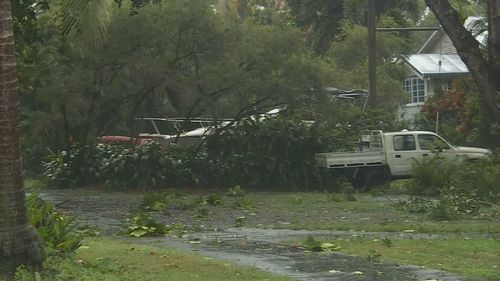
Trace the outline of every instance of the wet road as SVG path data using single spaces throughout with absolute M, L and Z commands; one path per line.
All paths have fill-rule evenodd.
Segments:
M 437 270 L 408 265 L 383 262 L 370 261 L 365 257 L 353 256 L 337 252 L 308 252 L 301 248 L 284 244 L 283 241 L 299 240 L 311 236 L 316 238 L 357 236 L 372 237 L 390 237 L 391 239 L 412 234 L 386 233 L 374 233 L 343 231 L 316 231 L 276 229 L 243 228 L 237 228 L 221 225 L 220 229 L 187 234 L 181 238 L 177 237 L 145 238 L 134 239 L 116 235 L 116 239 L 124 239 L 131 240 L 137 243 L 145 243 L 160 247 L 165 247 L 194 252 L 204 256 L 247 266 L 252 266 L 276 274 L 288 276 L 296 280 L 317 280 L 348 281 L 352 280 L 393 281 L 417 280 L 464 281 L 469 279 Z M 72 216 L 76 216 L 79 224 L 97 228 L 105 235 L 113 235 L 124 229 L 130 210 L 137 208 L 142 198 L 141 194 L 133 193 L 104 193 L 100 191 L 76 190 L 42 190 L 40 197 L 57 205 L 60 210 Z M 434 239 L 432 235 L 422 235 L 418 238 Z

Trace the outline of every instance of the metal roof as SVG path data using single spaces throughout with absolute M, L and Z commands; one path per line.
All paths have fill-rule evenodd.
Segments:
M 413 54 L 415 55 L 405 56 L 404 59 L 413 69 L 417 74 L 423 78 L 425 77 L 448 76 L 453 76 L 468 75 L 469 71 L 468 69 L 461 59 L 458 54 Z

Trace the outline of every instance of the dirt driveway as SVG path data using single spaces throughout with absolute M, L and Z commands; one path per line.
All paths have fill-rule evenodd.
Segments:
M 308 252 L 298 247 L 288 245 L 282 241 L 300 240 L 312 235 L 316 238 L 342 236 L 388 237 L 395 238 L 410 234 L 375 232 L 297 230 L 296 216 L 301 215 L 282 212 L 274 213 L 270 212 L 260 213 L 258 207 L 253 210 L 245 210 L 233 208 L 222 208 L 218 213 L 209 209 L 210 217 L 201 219 L 188 212 L 175 208 L 169 209 L 158 217 L 168 224 L 174 221 L 197 226 L 197 232 L 188 232 L 181 237 L 141 238 L 133 239 L 135 243 L 145 243 L 161 247 L 166 247 L 195 252 L 207 257 L 224 260 L 243 265 L 256 267 L 280 275 L 285 275 L 297 280 L 378 280 L 382 281 L 393 280 L 403 281 L 408 280 L 469 280 L 469 279 L 440 271 L 422 267 L 392 263 L 370 261 L 364 257 L 352 256 L 337 252 Z M 131 210 L 138 207 L 142 199 L 142 194 L 80 190 L 42 190 L 40 197 L 56 204 L 61 211 L 77 217 L 79 224 L 98 228 L 103 235 L 114 235 L 123 230 Z M 235 219 L 245 217 L 245 224 L 235 227 Z M 132 239 L 117 235 L 116 239 Z M 350 214 L 339 213 L 342 218 Z M 301 216 L 306 223 L 309 218 Z M 428 234 L 429 239 L 434 238 Z

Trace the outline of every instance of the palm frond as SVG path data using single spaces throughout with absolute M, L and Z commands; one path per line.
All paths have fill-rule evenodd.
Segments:
M 56 18 L 59 27 L 62 31 L 64 35 L 68 36 L 74 40 L 79 46 L 86 48 L 90 47 L 91 48 L 100 46 L 104 40 L 106 36 L 107 27 L 111 18 L 111 11 L 113 0 L 68 0 L 59 10 L 56 14 Z

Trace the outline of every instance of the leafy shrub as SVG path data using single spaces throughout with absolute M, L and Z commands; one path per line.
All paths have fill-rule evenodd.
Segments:
M 247 210 L 250 210 L 255 208 L 255 204 L 253 199 L 249 196 L 242 196 L 244 197 L 240 197 L 235 203 L 236 208 Z
M 156 193 L 152 192 L 148 192 L 143 195 L 143 199 L 139 207 L 140 209 L 148 211 L 153 211 L 157 212 L 161 211 L 166 208 L 168 197 L 163 194 Z
M 427 199 L 425 199 L 422 197 L 413 197 L 409 199 L 411 200 L 406 201 L 402 201 L 397 204 L 402 207 L 402 208 L 410 213 L 428 213 L 430 209 L 434 204 L 431 200 Z
M 474 215 L 478 213 L 480 206 L 477 193 L 466 190 L 462 190 L 452 186 L 443 190 L 441 195 L 438 200 L 428 199 L 421 197 L 414 197 L 407 201 L 399 203 L 403 209 L 411 213 L 420 213 L 427 214 L 432 220 L 452 220 L 460 218 L 466 215 Z
M 492 202 L 499 202 L 500 196 L 500 164 L 498 161 L 484 160 L 469 161 L 461 163 L 452 162 L 441 157 L 438 153 L 435 157 L 423 160 L 419 162 L 415 162 L 413 168 L 413 177 L 409 182 L 409 189 L 412 194 L 422 196 L 439 196 L 444 197 L 462 210 L 468 209 L 469 212 L 476 212 L 472 209 L 478 208 L 478 200 L 482 200 Z M 467 208 L 459 207 L 459 205 L 467 206 Z
M 477 199 L 496 203 L 500 202 L 500 164 L 499 160 L 489 161 L 491 160 L 480 160 L 462 164 L 454 174 L 450 186 L 454 186 L 456 190 L 466 194 L 469 194 Z
M 241 197 L 245 195 L 245 190 L 243 189 L 238 185 L 236 185 L 236 186 L 232 188 L 228 188 L 226 195 L 232 197 Z
M 215 135 L 208 138 L 207 145 L 208 158 L 213 169 L 210 173 L 217 177 L 219 182 L 231 186 L 244 184 L 253 188 L 261 188 L 270 187 L 274 188 L 303 189 L 318 185 L 321 181 L 321 176 L 316 168 L 314 156 L 316 152 L 327 150 L 334 138 L 329 138 L 328 130 L 320 125 L 309 126 L 300 122 L 277 118 L 263 121 L 247 120 L 242 121 L 238 126 L 227 128 Z
M 82 237 L 74 232 L 76 225 L 73 217 L 69 217 L 62 214 L 55 209 L 54 205 L 39 198 L 36 193 L 33 193 L 28 196 L 27 201 L 28 214 L 30 223 L 37 229 L 40 236 L 46 247 L 46 250 L 49 255 L 58 254 L 67 254 L 75 251 L 81 244 Z
M 162 193 L 150 192 L 146 192 L 143 196 L 142 202 L 138 208 L 145 211 L 150 211 L 159 212 L 163 210 L 171 203 L 177 203 L 182 206 L 183 200 L 187 197 L 183 193 L 175 191 L 168 191 Z
M 314 154 L 320 151 L 327 151 L 335 140 L 337 148 L 346 145 L 350 141 L 341 141 L 342 137 L 349 139 L 349 132 L 339 129 L 342 133 L 334 134 L 335 129 L 329 130 L 320 124 L 311 126 L 296 121 L 281 119 L 272 119 L 264 121 L 244 120 L 238 125 L 223 130 L 207 138 L 206 144 L 196 148 L 166 148 L 156 143 L 151 143 L 138 147 L 99 144 L 95 146 L 75 146 L 68 152 L 52 153 L 44 164 L 43 175 L 47 186 L 64 187 L 95 185 L 101 185 L 117 188 L 157 188 L 171 185 L 182 186 L 237 186 L 245 184 L 251 188 L 279 188 L 296 189 L 317 188 L 331 180 L 316 168 Z M 240 192 L 235 188 L 234 192 Z
M 142 212 L 138 212 L 133 214 L 129 220 L 129 225 L 127 231 L 128 235 L 135 237 L 157 236 L 165 234 L 169 231 L 168 230 L 166 225 L 158 222 L 150 216 Z
M 451 182 L 453 174 L 458 168 L 458 165 L 442 157 L 438 154 L 435 154 L 435 156 L 430 158 L 424 158 L 423 160 L 414 162 L 412 168 L 413 179 L 409 183 L 409 190 L 411 194 L 425 196 L 436 196 L 440 195 L 442 189 L 449 185 Z
M 441 196 L 440 203 L 446 203 L 452 206 L 457 212 L 465 214 L 470 214 L 474 215 L 477 214 L 480 208 L 480 202 L 478 194 L 476 190 L 470 189 L 458 188 L 454 186 L 451 186 L 445 190 L 444 190 Z
M 157 143 L 153 142 L 139 147 L 131 148 L 116 146 L 97 145 L 103 152 L 102 164 L 100 168 L 101 173 L 100 177 L 100 181 L 106 185 L 118 187 L 143 187 L 141 188 L 156 187 L 170 183 L 174 179 L 177 174 L 176 169 L 176 160 Z
M 440 221 L 454 220 L 460 218 L 461 214 L 460 213 L 452 203 L 446 200 L 441 200 L 435 204 L 431 205 L 428 211 L 428 216 L 432 219 Z
M 156 187 L 167 184 L 172 184 L 180 173 L 177 171 L 179 160 L 174 158 L 171 153 L 167 153 L 163 147 L 156 143 L 150 143 L 143 146 L 133 148 L 125 146 L 115 145 L 107 145 L 99 144 L 95 146 L 74 146 L 70 152 L 53 153 L 43 165 L 43 176 L 47 185 L 55 187 L 69 187 L 101 184 L 113 187 Z
M 53 153 L 49 155 L 47 161 L 43 163 L 43 174 L 46 182 L 52 187 L 57 187 L 55 188 L 77 186 L 92 185 L 98 182 L 99 170 L 99 149 L 89 146 L 75 147 L 70 151 L 63 151 L 59 153 Z

